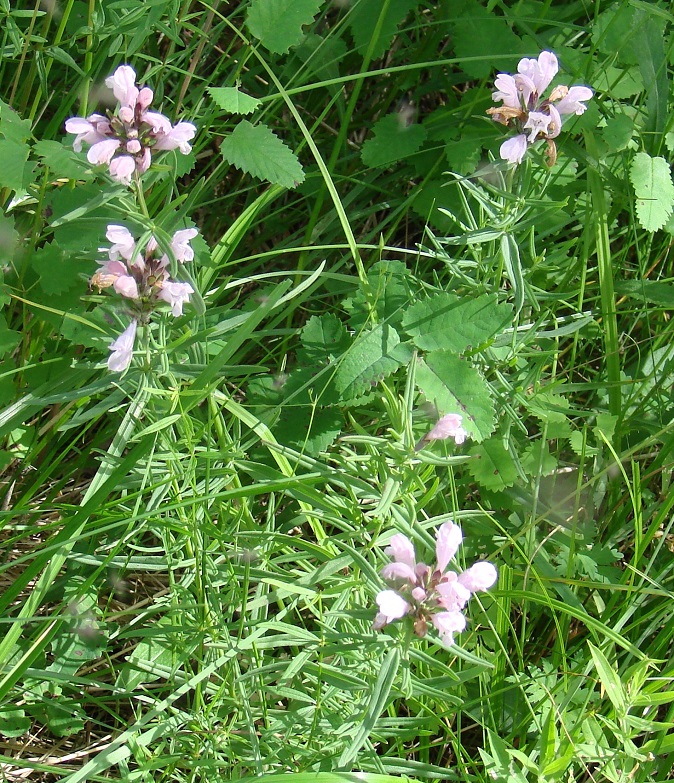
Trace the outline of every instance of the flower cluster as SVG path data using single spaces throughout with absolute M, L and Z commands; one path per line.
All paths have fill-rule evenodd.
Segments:
M 101 248 L 101 252 L 107 252 L 108 258 L 102 262 L 91 280 L 91 284 L 100 290 L 111 287 L 119 294 L 129 300 L 129 308 L 133 316 L 131 324 L 110 347 L 113 352 L 108 361 L 108 368 L 114 371 L 123 371 L 129 365 L 132 355 L 137 323 L 147 323 L 149 316 L 160 301 L 168 303 L 174 316 L 182 315 L 183 305 L 194 291 L 191 284 L 170 280 L 168 268 L 170 264 L 168 255 L 161 252 L 158 241 L 152 236 L 141 250 L 133 236 L 126 227 L 118 225 L 108 225 L 106 235 L 111 244 L 110 248 Z M 195 228 L 176 231 L 170 243 L 171 251 L 177 261 L 181 263 L 192 260 L 195 254 L 189 243 L 198 233 Z
M 157 112 L 150 111 L 149 107 L 153 99 L 153 91 L 147 87 L 139 89 L 135 84 L 136 74 L 133 68 L 122 64 L 105 82 L 112 90 L 120 105 L 115 114 L 93 114 L 86 118 L 74 117 L 67 120 L 65 125 L 67 132 L 77 134 L 72 146 L 78 153 L 82 148 L 83 142 L 91 146 L 86 156 L 90 163 L 108 165 L 110 175 L 119 182 L 129 186 L 133 173 L 142 174 L 150 167 L 152 154 L 157 151 L 178 149 L 185 155 L 192 149 L 189 143 L 196 133 L 196 127 L 188 122 L 180 122 L 173 126 L 167 117 Z
M 460 574 L 446 569 L 461 545 L 463 536 L 460 528 L 451 521 L 443 524 L 438 530 L 436 536 L 436 564 L 432 567 L 420 562 L 416 563 L 414 546 L 408 538 L 401 534 L 394 535 L 384 553 L 393 556 L 393 562 L 384 567 L 381 573 L 390 588 L 379 592 L 375 599 L 379 609 L 372 626 L 377 631 L 393 621 L 408 615 L 414 618 L 414 632 L 421 637 L 426 635 L 429 622 L 437 629 L 443 642 L 450 646 L 453 641 L 453 634 L 463 631 L 466 626 L 466 620 L 462 610 L 473 593 L 486 590 L 495 584 L 498 575 L 494 565 L 486 561 L 480 561 Z
M 427 442 L 444 439 L 453 438 L 457 445 L 462 445 L 468 436 L 468 432 L 462 427 L 462 415 L 451 413 L 440 418 L 434 427 L 423 437 L 419 440 L 414 449 L 418 451 L 424 447 Z
M 519 61 L 517 75 L 505 73 L 498 74 L 495 83 L 496 91 L 491 94 L 494 101 L 503 101 L 501 106 L 493 107 L 487 111 L 494 120 L 510 127 L 511 123 L 521 132 L 503 143 L 500 148 L 501 159 L 517 164 L 521 162 L 529 146 L 539 139 L 544 139 L 547 144 L 547 156 L 549 165 L 554 165 L 556 158 L 556 146 L 554 140 L 561 131 L 562 117 L 573 114 L 580 115 L 587 109 L 584 102 L 593 97 L 593 91 L 585 86 L 568 87 L 561 85 L 554 88 L 547 99 L 542 100 L 542 95 L 558 72 L 558 60 L 552 52 L 543 51 L 537 59 L 524 58 Z

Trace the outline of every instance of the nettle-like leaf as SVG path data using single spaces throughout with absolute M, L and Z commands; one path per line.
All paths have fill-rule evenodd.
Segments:
M 91 264 L 77 263 L 70 253 L 66 253 L 56 242 L 52 242 L 35 251 L 31 256 L 30 262 L 32 267 L 40 276 L 40 286 L 45 293 L 51 295 L 59 295 L 73 288 L 83 292 L 86 286 L 80 278 L 80 273 L 93 271 Z
M 517 52 L 524 54 L 525 46 L 508 24 L 506 18 L 488 10 L 476 0 L 455 0 L 452 6 L 452 20 L 451 25 L 456 55 L 460 61 L 460 65 L 466 73 L 475 78 L 485 78 L 491 75 L 496 61 L 501 64 L 502 60 L 496 59 L 499 55 L 511 56 L 515 60 Z M 512 72 L 513 68 L 504 65 L 503 70 Z
M 34 145 L 33 150 L 45 163 L 55 177 L 82 180 L 92 180 L 95 176 L 86 160 L 79 156 L 68 146 L 54 140 L 40 140 Z
M 247 173 L 260 179 L 289 188 L 294 188 L 304 181 L 305 175 L 297 157 L 288 146 L 284 143 L 265 125 L 254 125 L 243 119 L 221 145 L 221 154 L 226 161 Z
M 301 354 L 302 363 L 317 364 L 339 357 L 348 349 L 352 342 L 346 328 L 336 315 L 329 313 L 319 316 L 314 316 L 308 320 L 301 332 L 302 349 Z
M 367 273 L 367 291 L 361 288 L 355 295 L 344 302 L 344 308 L 350 313 L 349 322 L 353 329 L 360 331 L 371 319 L 375 313 L 377 322 L 385 322 L 396 328 L 401 324 L 405 307 L 413 296 L 411 289 L 411 277 L 409 271 L 403 262 L 396 260 L 383 260 L 374 264 Z
M 434 403 L 441 416 L 450 413 L 459 413 L 464 417 L 463 426 L 474 440 L 480 442 L 489 436 L 494 430 L 494 406 L 490 392 L 484 379 L 477 369 L 453 353 L 446 351 L 434 351 L 419 361 L 416 371 L 416 382 L 419 389 L 428 401 Z
M 361 156 L 364 164 L 373 168 L 389 166 L 414 154 L 419 150 L 426 138 L 426 129 L 421 125 L 413 123 L 408 125 L 404 116 L 398 112 L 385 116 L 375 123 L 373 130 L 373 136 L 367 139 L 361 150 Z
M 400 343 L 400 339 L 396 331 L 386 324 L 380 324 L 370 331 L 359 335 L 353 344 L 345 354 L 337 367 L 335 378 L 335 385 L 344 402 L 355 400 L 371 391 L 374 386 L 394 371 L 402 363 L 395 350 Z
M 250 114 L 260 105 L 261 101 L 241 91 L 235 87 L 209 87 L 208 91 L 214 101 L 220 108 L 229 113 L 238 114 Z
M 406 311 L 403 321 L 403 326 L 412 337 L 416 346 L 424 350 L 445 350 L 459 353 L 470 347 L 476 347 L 487 342 L 505 327 L 512 320 L 512 306 L 506 303 L 498 304 L 496 295 L 485 295 L 472 299 L 461 298 L 446 292 L 440 292 L 428 298 L 416 303 Z
M 630 168 L 630 178 L 635 191 L 637 216 L 642 227 L 649 232 L 657 231 L 665 225 L 674 208 L 674 186 L 669 165 L 663 157 L 652 157 L 643 151 L 636 154 Z
M 470 449 L 470 455 L 474 457 L 468 464 L 469 470 L 474 479 L 482 486 L 493 491 L 499 491 L 514 484 L 517 477 L 517 471 L 512 458 L 501 442 L 496 439 L 491 439 L 480 445 L 477 445 Z
M 303 36 L 302 26 L 312 23 L 315 16 L 321 6 L 322 0 L 252 0 L 248 12 L 246 24 L 251 34 L 259 39 L 269 51 L 280 54 L 287 52 L 291 47 L 301 43 Z
M 349 14 L 348 21 L 357 49 L 363 51 L 369 49 L 372 59 L 379 58 L 388 50 L 400 24 L 404 21 L 409 13 L 419 5 L 419 0 L 392 0 L 386 5 L 379 0 L 361 0 L 353 6 Z M 379 18 L 383 13 L 383 19 Z
M 17 191 L 24 188 L 25 170 L 30 148 L 26 142 L 31 133 L 31 126 L 30 121 L 21 119 L 19 115 L 7 104 L 0 100 L 0 159 L 3 163 L 0 167 L 0 187 L 5 187 Z
M 674 284 L 648 280 L 631 280 L 629 281 L 618 281 L 615 287 L 616 293 L 639 299 L 644 302 L 663 306 L 674 310 Z

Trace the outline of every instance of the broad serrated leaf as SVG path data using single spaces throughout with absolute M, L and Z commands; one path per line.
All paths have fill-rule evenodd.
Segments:
M 30 262 L 32 267 L 40 276 L 40 286 L 45 293 L 51 295 L 58 295 L 75 287 L 84 293 L 87 285 L 79 278 L 82 272 L 93 272 L 93 266 L 74 261 L 70 254 L 65 252 L 57 243 L 52 242 L 35 251 L 31 256 Z
M 18 192 L 24 188 L 24 177 L 25 165 L 28 159 L 29 149 L 27 144 L 0 138 L 0 159 L 3 163 L 0 167 L 0 187 L 5 187 Z
M 345 327 L 338 317 L 333 314 L 328 313 L 320 316 L 312 316 L 301 331 L 302 353 L 302 360 L 310 364 L 317 364 L 340 356 L 351 346 L 351 339 Z
M 674 186 L 669 165 L 663 157 L 652 157 L 644 152 L 636 153 L 630 169 L 630 178 L 635 191 L 637 216 L 641 225 L 645 230 L 653 232 L 663 227 L 672 213 L 674 206 Z
M 340 410 L 334 407 L 319 408 L 308 406 L 284 406 L 277 422 L 272 429 L 279 443 L 312 455 L 317 455 L 328 448 L 340 434 L 344 424 L 344 417 Z
M 489 490 L 498 491 L 513 485 L 517 477 L 517 471 L 513 459 L 500 441 L 495 439 L 491 439 L 481 444 L 471 448 L 469 454 L 474 457 L 468 464 L 470 473 L 479 484 Z
M 464 418 L 462 425 L 473 439 L 479 442 L 488 437 L 494 429 L 494 407 L 490 392 L 482 375 L 466 361 L 447 351 L 436 351 L 428 354 L 424 360 L 419 361 L 416 371 L 416 382 L 419 389 L 428 401 L 433 403 L 437 408 L 440 416 L 450 413 L 460 413 Z
M 4 315 L 0 314 L 0 357 L 9 352 L 14 350 L 14 349 L 21 339 L 21 333 L 8 328 Z
M 29 120 L 24 120 L 7 104 L 0 100 L 0 138 L 20 144 L 22 144 L 31 136 L 31 124 Z
M 524 47 L 522 42 L 509 26 L 507 18 L 487 9 L 476 0 L 454 0 L 452 7 L 452 19 L 451 24 L 455 49 L 455 55 L 459 60 L 459 64 L 467 74 L 478 79 L 488 77 L 493 71 L 495 60 L 499 55 L 514 57 L 517 53 L 524 53 Z M 510 71 L 510 67 L 502 67 L 506 71 Z
M 634 280 L 630 281 L 618 281 L 615 286 L 616 293 L 639 299 L 644 302 L 661 305 L 670 309 L 674 309 L 674 284 L 656 281 L 644 280 Z
M 39 157 L 43 158 L 45 163 L 56 178 L 64 178 L 80 180 L 91 180 L 95 176 L 89 164 L 81 157 L 76 154 L 71 148 L 53 140 L 41 140 L 34 145 L 33 150 Z
M 260 100 L 246 94 L 235 87 L 209 87 L 208 91 L 215 103 L 222 109 L 227 112 L 237 114 L 248 114 L 254 111 L 261 104 Z
M 293 188 L 302 183 L 305 176 L 297 156 L 265 125 L 254 125 L 243 119 L 221 145 L 221 154 L 226 161 L 247 173 L 260 179 L 288 188 Z
M 397 332 L 386 324 L 380 324 L 370 331 L 360 335 L 342 358 L 336 370 L 335 385 L 344 401 L 353 400 L 367 393 L 400 365 L 400 361 L 395 355 L 395 350 L 401 341 Z
M 251 34 L 259 39 L 264 46 L 270 51 L 279 54 L 287 52 L 289 48 L 300 43 L 304 34 L 302 29 L 303 25 L 311 24 L 321 5 L 322 0 L 252 0 L 249 9 L 246 24 Z
M 403 262 L 395 260 L 384 260 L 374 264 L 367 273 L 367 290 L 360 289 L 354 296 L 344 302 L 344 307 L 350 314 L 349 323 L 358 332 L 373 319 L 377 322 L 385 322 L 396 329 L 401 324 L 405 307 L 413 297 L 410 288 L 410 273 Z
M 370 167 L 384 167 L 409 157 L 419 150 L 426 137 L 426 130 L 421 124 L 407 124 L 404 115 L 396 113 L 385 116 L 375 123 L 373 130 L 373 136 L 367 139 L 362 148 L 361 155 L 364 164 Z
M 389 0 L 387 5 L 378 0 L 361 0 L 355 3 L 349 14 L 348 21 L 356 47 L 361 51 L 367 51 L 372 59 L 379 58 L 389 49 L 399 26 L 411 11 L 419 5 L 419 0 Z
M 472 299 L 460 298 L 446 292 L 440 292 L 427 299 L 416 303 L 407 310 L 403 319 L 403 326 L 412 337 L 416 346 L 424 350 L 445 350 L 459 353 L 470 347 L 476 347 L 489 341 L 512 320 L 512 306 L 505 303 L 498 304 L 496 295 L 485 295 Z

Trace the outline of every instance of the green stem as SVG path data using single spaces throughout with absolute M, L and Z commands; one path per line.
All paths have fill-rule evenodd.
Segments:
M 608 387 L 609 411 L 620 420 L 622 407 L 618 331 L 614 289 L 612 258 L 608 229 L 607 211 L 602 180 L 598 169 L 599 163 L 599 154 L 593 134 L 587 131 L 584 138 L 590 159 L 587 171 L 588 183 L 592 200 L 593 225 L 598 267 L 601 302 L 602 320 L 604 327 L 604 341 Z M 617 440 L 614 444 L 618 453 L 621 451 Z

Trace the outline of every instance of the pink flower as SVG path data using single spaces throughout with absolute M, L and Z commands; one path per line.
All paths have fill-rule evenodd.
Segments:
M 452 438 L 458 446 L 464 442 L 469 433 L 462 427 L 462 415 L 451 413 L 441 417 L 436 424 L 416 445 L 415 450 L 420 450 L 429 441 Z
M 83 142 L 89 145 L 93 145 L 106 139 L 110 131 L 110 125 L 107 119 L 101 115 L 93 114 L 87 119 L 76 117 L 67 120 L 65 126 L 67 132 L 77 134 L 73 144 L 74 151 L 81 152 Z
M 95 165 L 100 164 L 108 164 L 111 160 L 121 143 L 118 139 L 104 139 L 97 142 L 91 146 L 87 154 L 87 158 L 89 162 Z
M 373 626 L 376 630 L 383 628 L 386 624 L 403 617 L 409 610 L 410 606 L 399 594 L 392 590 L 384 590 L 379 593 L 376 598 L 376 602 L 379 608 L 379 612 L 375 618 Z
M 109 348 L 112 352 L 108 360 L 108 367 L 110 371 L 117 372 L 121 372 L 127 369 L 132 359 L 137 326 L 136 320 L 132 320 L 130 324 L 119 337 L 110 344 Z
M 171 243 L 171 247 L 176 259 L 180 262 L 190 261 L 194 259 L 194 252 L 189 243 L 191 239 L 195 238 L 198 233 L 197 229 L 192 228 L 175 231 Z
M 495 567 L 490 562 L 480 561 L 461 573 L 447 570 L 449 563 L 455 556 L 462 542 L 462 533 L 460 528 L 451 521 L 441 525 L 436 534 L 436 564 L 432 566 L 417 562 L 412 542 L 403 534 L 395 534 L 384 552 L 393 557 L 393 561 L 382 568 L 382 577 L 389 585 L 388 589 L 379 592 L 376 599 L 379 609 L 372 628 L 379 630 L 388 624 L 407 615 L 414 617 L 414 630 L 417 635 L 425 636 L 429 622 L 439 631 L 442 641 L 447 644 L 453 643 L 453 634 L 464 630 L 466 621 L 462 611 L 473 593 L 486 590 L 496 582 L 497 574 Z
M 191 285 L 187 283 L 183 283 L 167 280 L 162 283 L 158 298 L 169 303 L 171 306 L 173 316 L 176 317 L 183 315 L 183 304 L 189 301 L 189 297 L 194 291 Z
M 136 168 L 136 163 L 133 157 L 126 155 L 122 155 L 111 160 L 109 164 L 109 172 L 111 177 L 122 184 L 130 185 L 132 176 Z
M 126 227 L 114 224 L 107 225 L 106 237 L 112 244 L 108 251 L 110 258 L 115 260 L 121 257 L 130 262 L 134 256 L 136 245 L 134 238 Z
M 527 137 L 524 133 L 503 142 L 500 148 L 500 156 L 502 159 L 512 163 L 519 164 L 523 159 L 528 147 Z
M 558 61 L 553 52 L 543 51 L 538 58 L 524 58 L 519 61 L 517 74 L 498 74 L 495 81 L 495 90 L 492 94 L 493 101 L 502 101 L 502 105 L 490 108 L 487 112 L 496 121 L 507 126 L 514 124 L 520 133 L 500 146 L 500 158 L 517 165 L 523 160 L 527 147 L 539 140 L 546 140 L 548 164 L 553 165 L 557 154 L 554 139 L 560 134 L 563 115 L 581 114 L 587 109 L 584 103 L 594 95 L 590 87 L 580 86 L 567 87 L 562 84 L 554 88 L 546 100 L 542 97 L 558 71 Z
M 127 65 L 123 65 L 118 67 L 112 75 L 105 80 L 105 85 L 112 89 L 116 99 L 119 101 L 122 107 L 128 107 L 135 109 L 139 91 L 135 84 L 136 74 L 133 68 Z
M 154 150 L 168 150 L 179 149 L 181 153 L 188 154 L 191 150 L 191 146 L 188 142 L 193 138 L 196 133 L 196 127 L 192 124 L 188 122 L 180 122 L 167 133 L 156 132 L 157 141 L 154 145 Z
M 133 173 L 142 174 L 150 168 L 153 151 L 178 149 L 186 155 L 191 149 L 189 142 L 196 133 L 196 126 L 187 122 L 179 122 L 174 128 L 168 118 L 159 113 L 148 110 L 153 98 L 153 91 L 147 87 L 137 88 L 135 70 L 130 65 L 120 65 L 105 82 L 111 88 L 119 103 L 116 113 L 108 116 L 93 114 L 86 118 L 73 117 L 66 120 L 66 131 L 77 134 L 72 147 L 79 153 L 84 142 L 90 146 L 87 158 L 93 164 L 108 164 L 110 176 L 125 185 L 131 185 Z

